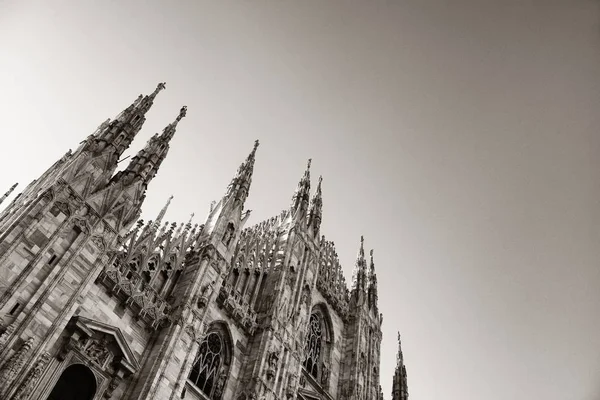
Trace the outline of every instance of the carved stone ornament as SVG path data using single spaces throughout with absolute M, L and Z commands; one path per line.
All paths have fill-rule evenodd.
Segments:
M 109 359 L 111 355 L 111 353 L 108 347 L 108 341 L 105 337 L 103 338 L 94 340 L 90 339 L 83 350 L 83 353 L 93 362 L 97 364 L 101 367 L 103 367 Z
M 90 230 L 85 220 L 80 218 L 73 218 L 71 221 L 71 226 L 75 227 L 76 225 L 85 235 L 89 234 Z
M 118 385 L 119 380 L 138 371 L 140 366 L 121 331 L 117 328 L 104 323 L 79 316 L 74 316 L 67 325 L 66 330 L 68 335 L 64 344 L 57 355 L 58 361 L 64 361 L 69 352 L 74 351 L 95 365 L 106 373 L 110 373 L 113 377 L 118 377 L 114 384 Z
M 17 390 L 12 398 L 14 400 L 24 400 L 28 398 L 41 377 L 44 370 L 47 364 L 51 357 L 48 352 L 44 352 L 40 357 L 37 362 L 34 366 L 27 374 L 27 375 Z
M 192 341 L 196 341 L 198 338 L 195 331 L 194 327 L 190 324 L 188 324 L 184 329 L 184 330 L 189 336 L 192 340 Z
M 267 354 L 267 362 L 268 364 L 266 373 L 268 379 L 274 378 L 277 369 L 277 365 L 279 358 L 279 352 L 275 343 L 272 343 L 269 350 Z
M 214 399 L 221 399 L 224 393 L 225 384 L 227 376 L 226 372 L 222 370 L 218 377 L 215 387 L 214 395 Z
M 286 391 L 286 396 L 288 400 L 293 399 L 296 393 L 297 375 L 291 374 L 290 375 L 288 379 L 288 383 Z
M 329 369 L 326 363 L 323 363 L 322 366 L 321 383 L 323 387 L 326 387 L 327 386 L 329 382 L 329 378 L 330 374 Z
M 54 205 L 58 210 L 67 216 L 71 215 L 71 213 L 69 205 L 67 203 L 60 201 L 56 201 Z
M 102 237 L 96 236 L 92 236 L 90 240 L 100 251 L 104 251 L 106 248 L 106 246 Z
M 42 198 L 45 201 L 50 202 L 54 197 L 54 193 L 52 189 L 49 189 L 43 193 Z
M 84 204 L 80 207 L 79 207 L 75 213 L 78 217 L 85 217 L 89 212 L 89 207 L 86 205 Z

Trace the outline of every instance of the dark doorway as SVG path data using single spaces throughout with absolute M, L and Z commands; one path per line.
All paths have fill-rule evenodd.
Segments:
M 92 400 L 96 392 L 96 380 L 91 370 L 87 367 L 81 364 L 73 364 L 63 371 L 47 400 Z

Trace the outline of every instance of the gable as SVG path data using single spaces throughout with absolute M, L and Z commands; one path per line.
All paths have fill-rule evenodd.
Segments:
M 89 337 L 93 337 L 102 336 L 110 338 L 117 347 L 121 357 L 120 364 L 131 373 L 134 373 L 139 370 L 140 365 L 133 352 L 128 344 L 119 328 L 94 320 L 80 316 L 76 316 L 71 320 L 70 325 L 73 327 L 82 331 Z

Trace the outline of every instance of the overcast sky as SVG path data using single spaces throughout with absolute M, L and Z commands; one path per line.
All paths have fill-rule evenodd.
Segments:
M 257 138 L 261 140 L 248 205 L 254 224 L 286 208 L 309 157 L 313 158 L 313 182 L 322 173 L 324 200 L 323 234 L 335 242 L 348 278 L 362 233 L 368 248 L 374 248 L 380 287 L 379 305 L 384 315 L 381 380 L 386 400 L 390 398 L 398 329 L 402 333 L 411 399 L 418 400 L 600 400 L 600 159 L 600 3 L 593 0 L 361 0 L 113 1 L 0 1 L 0 118 L 1 124 L 0 193 L 17 180 L 23 187 L 69 149 L 74 148 L 106 118 L 115 116 L 141 93 L 150 93 L 159 81 L 167 81 L 131 151 L 138 151 L 149 137 L 174 119 L 183 104 L 190 108 L 172 143 L 170 154 L 149 189 L 143 217 L 151 220 L 172 193 L 175 197 L 166 219 L 185 222 L 193 211 L 202 223 L 212 200 L 218 199 Z

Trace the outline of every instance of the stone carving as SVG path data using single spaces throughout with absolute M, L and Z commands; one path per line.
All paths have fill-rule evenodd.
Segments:
M 110 351 L 108 347 L 109 342 L 105 339 L 107 338 L 103 338 L 99 340 L 90 340 L 86 346 L 84 350 L 84 354 L 93 362 L 103 367 L 106 362 L 110 356 Z
M 2 367 L 0 371 L 0 394 L 4 392 L 10 385 L 13 381 L 14 377 L 20 372 L 30 351 L 34 344 L 35 340 L 33 337 L 25 341 L 7 362 Z
M 207 245 L 204 249 L 201 259 L 204 261 L 205 260 L 210 260 L 214 259 L 215 253 L 216 253 L 215 248 L 211 245 Z
M 44 352 L 34 366 L 29 372 L 17 390 L 11 400 L 24 400 L 28 398 L 38 382 L 47 364 L 51 357 L 48 352 Z
M 275 343 L 271 343 L 270 349 L 267 353 L 267 368 L 266 373 L 269 380 L 274 378 L 277 370 L 277 365 L 279 358 L 279 351 Z
M 71 213 L 69 205 L 67 203 L 60 201 L 56 201 L 54 205 L 57 209 L 65 215 L 67 216 L 71 215 Z
M 223 236 L 222 241 L 226 246 L 229 246 L 233 237 L 235 233 L 235 228 L 233 224 L 234 223 L 229 223 Z
M 321 385 L 326 388 L 329 383 L 330 372 L 327 364 L 326 363 L 322 363 L 321 381 Z
M 216 382 L 215 386 L 214 397 L 215 400 L 220 400 L 222 397 L 224 393 L 225 384 L 227 376 L 224 370 L 219 375 Z
M 85 220 L 80 218 L 73 218 L 71 221 L 71 226 L 74 227 L 78 227 L 85 235 L 89 234 L 90 230 Z
M 103 238 L 98 236 L 92 236 L 90 239 L 93 244 L 102 252 L 106 249 L 106 247 Z

